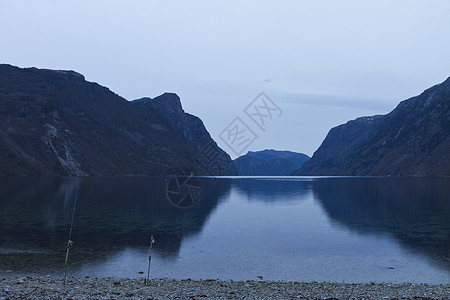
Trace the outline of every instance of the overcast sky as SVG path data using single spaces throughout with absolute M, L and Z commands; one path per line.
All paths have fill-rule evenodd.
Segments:
M 218 136 L 238 116 L 258 137 L 246 150 L 259 150 L 270 148 L 297 151 L 312 155 L 325 137 L 330 128 L 360 116 L 388 113 L 400 101 L 415 95 L 450 76 L 450 1 L 379 0 L 375 1 L 348 0 L 334 1 L 229 1 L 212 0 L 206 1 L 56 1 L 0 1 L 0 58 L 2 62 L 24 67 L 32 66 L 54 69 L 72 69 L 85 75 L 86 79 L 104 85 L 129 100 L 146 96 L 154 97 L 167 91 L 174 92 L 180 96 L 185 110 L 201 118 L 214 139 L 232 156 L 237 156 Z M 284 113 L 267 122 L 264 132 L 243 111 L 261 91 L 265 92 Z

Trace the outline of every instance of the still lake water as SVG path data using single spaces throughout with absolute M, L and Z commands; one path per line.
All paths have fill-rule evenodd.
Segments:
M 256 279 L 261 276 L 268 280 L 302 281 L 450 283 L 450 178 L 308 178 L 302 177 L 276 178 L 190 178 L 191 187 L 174 192 L 174 178 L 62 178 L 23 177 L 19 178 L 0 178 L 0 277 L 30 274 L 63 276 L 65 251 L 76 188 L 79 187 L 72 238 L 74 242 L 69 259 L 69 276 L 146 278 L 150 234 L 155 236 L 152 255 L 151 277 L 239 280 Z M 179 202 L 174 196 L 186 195 L 196 203 Z

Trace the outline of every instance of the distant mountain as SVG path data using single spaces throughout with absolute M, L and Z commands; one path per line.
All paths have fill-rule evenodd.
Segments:
M 381 115 L 370 117 L 362 117 L 331 129 L 323 142 L 310 160 L 292 174 L 297 175 L 371 175 L 394 176 L 450 176 L 450 78 L 444 82 L 428 89 L 420 95 L 401 102 L 393 111 L 386 115 Z
M 72 71 L 61 71 L 31 68 L 23 69 L 8 65 L 0 65 L 0 175 L 59 175 L 96 176 L 157 175 L 184 174 L 192 172 L 197 175 L 235 175 L 236 171 L 231 159 L 212 139 L 200 119 L 184 112 L 179 97 L 174 94 L 165 94 L 154 99 L 146 98 L 130 102 L 96 83 L 86 81 L 83 75 Z M 211 151 L 215 154 L 212 160 Z
M 310 158 L 305 154 L 288 151 L 266 150 L 253 152 L 249 151 L 248 153 L 234 160 L 234 163 L 238 172 L 238 175 L 243 176 L 287 176 L 300 167 Z

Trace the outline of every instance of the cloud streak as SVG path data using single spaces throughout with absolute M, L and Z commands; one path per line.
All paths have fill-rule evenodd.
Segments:
M 302 105 L 325 106 L 332 107 L 351 108 L 364 109 L 378 111 L 388 111 L 393 109 L 392 103 L 384 101 L 379 99 L 357 98 L 348 97 L 336 95 L 318 94 L 300 94 L 288 93 L 278 92 L 280 93 L 275 93 L 275 97 L 281 102 Z

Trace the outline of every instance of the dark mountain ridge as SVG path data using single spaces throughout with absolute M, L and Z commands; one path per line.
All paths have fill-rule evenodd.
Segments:
M 86 81 L 84 76 L 73 71 L 60 71 L 32 68 L 20 68 L 8 65 L 0 65 L 0 175 L 122 176 L 127 175 L 169 175 L 192 172 L 197 175 L 232 175 L 236 173 L 230 157 L 212 140 L 200 119 L 184 112 L 179 97 L 174 94 L 165 94 L 152 100 L 148 98 L 144 101 L 128 101 L 99 84 Z M 206 147 L 212 147 L 220 159 L 213 162 L 201 152 Z M 203 166 L 209 164 L 220 166 L 212 171 Z M 142 102 L 149 102 L 153 105 L 143 105 Z
M 450 176 L 450 77 L 447 80 L 426 90 L 422 94 L 403 101 L 392 111 L 386 115 L 379 115 L 371 117 L 362 117 L 331 129 L 322 144 L 307 163 L 293 173 L 293 175 L 339 175 L 362 176 L 368 175 L 383 176 Z
M 270 149 L 266 149 L 266 150 L 254 152 L 250 151 L 246 154 L 234 160 L 234 163 L 238 172 L 238 175 L 243 176 L 288 176 L 295 170 L 302 166 L 310 157 L 304 154 L 288 151 L 281 151 Z

